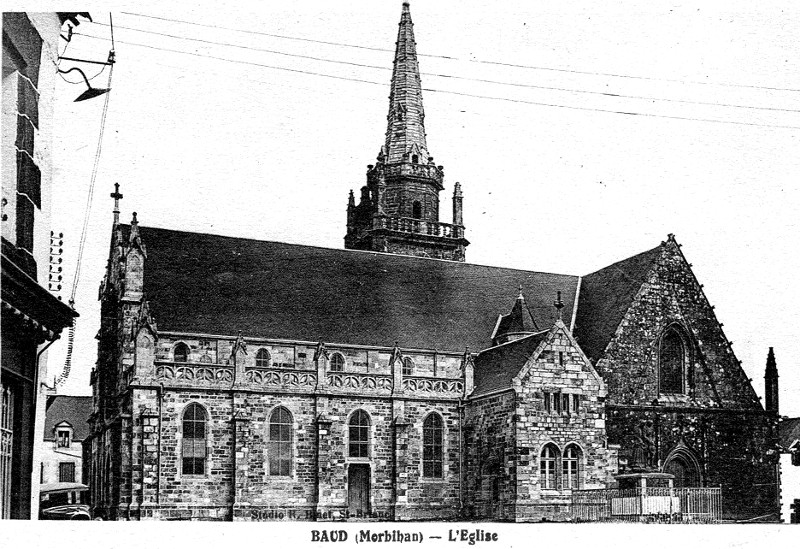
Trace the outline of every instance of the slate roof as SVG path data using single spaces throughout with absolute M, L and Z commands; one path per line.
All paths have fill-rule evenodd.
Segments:
M 55 426 L 65 421 L 70 423 L 73 429 L 73 440 L 80 441 L 89 436 L 90 430 L 87 421 L 93 410 L 91 396 L 72 396 L 56 395 L 47 397 L 44 431 L 44 440 L 54 440 L 54 432 Z
M 540 328 L 549 328 L 557 318 L 552 304 L 557 291 L 561 290 L 566 312 L 572 310 L 579 277 L 373 252 L 333 249 L 138 226 L 147 251 L 144 273 L 144 290 L 159 331 L 232 335 L 242 329 L 244 336 L 385 346 L 393 346 L 395 341 L 403 348 L 463 352 L 466 345 L 473 351 L 489 347 L 499 313 L 505 313 L 521 286 L 525 289 L 528 308 Z M 129 226 L 123 226 L 123 234 L 129 233 Z
M 608 266 L 582 278 L 574 334 L 580 346 L 592 363 L 596 363 L 607 346 L 645 279 L 651 267 L 662 252 L 662 245 Z
M 784 450 L 787 450 L 793 442 L 800 439 L 800 418 L 789 418 L 781 421 L 778 426 L 779 443 Z
M 517 375 L 542 340 L 547 337 L 549 329 L 541 332 L 488 349 L 480 353 L 475 359 L 474 378 L 474 390 L 471 396 L 476 397 L 481 396 L 496 390 L 510 388 L 512 379 Z

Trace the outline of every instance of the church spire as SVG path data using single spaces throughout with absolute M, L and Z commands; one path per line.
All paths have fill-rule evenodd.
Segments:
M 425 134 L 421 84 L 412 22 L 410 14 L 409 2 L 403 2 L 402 12 L 399 28 L 392 74 L 385 152 L 386 161 L 390 163 L 403 162 L 410 162 L 423 164 L 428 162 L 428 153 Z
M 408 2 L 404 2 L 398 31 L 390 90 L 390 100 L 385 142 L 381 147 L 376 164 L 367 165 L 367 184 L 361 188 L 361 197 L 357 206 L 352 195 L 348 198 L 346 248 L 436 258 L 463 262 L 467 244 L 463 222 L 463 193 L 457 183 L 453 196 L 453 224 L 440 221 L 439 194 L 444 188 L 444 167 L 435 164 L 427 149 L 420 77 L 413 29 Z

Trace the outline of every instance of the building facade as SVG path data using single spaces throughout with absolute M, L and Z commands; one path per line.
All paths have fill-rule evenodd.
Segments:
M 438 220 L 438 192 L 444 188 L 441 168 L 428 156 L 418 70 L 408 4 L 404 2 L 395 58 L 386 141 L 375 165 L 370 166 L 359 206 L 350 200 L 344 250 L 225 237 L 139 226 L 135 212 L 131 224 L 121 224 L 115 205 L 108 268 L 100 288 L 101 312 L 97 365 L 91 376 L 93 395 L 92 433 L 85 443 L 95 511 L 111 519 L 334 520 L 437 520 L 461 518 L 522 521 L 568 519 L 570 496 L 574 490 L 611 487 L 620 472 L 669 472 L 680 486 L 723 486 L 723 518 L 748 519 L 777 514 L 777 470 L 768 451 L 774 449 L 776 413 L 761 406 L 673 235 L 654 248 L 584 277 L 466 264 L 460 187 L 454 191 L 454 223 L 445 230 Z
M 46 361 L 46 349 L 73 320 L 77 313 L 49 292 L 43 282 L 48 278 L 51 239 L 50 222 L 52 178 L 51 145 L 55 83 L 57 68 L 57 40 L 63 23 L 68 20 L 77 25 L 76 13 L 19 13 L 3 13 L 2 178 L 2 373 L 0 381 L 0 518 L 31 518 L 32 499 L 36 503 L 39 471 L 34 469 L 34 446 L 42 435 L 35 431 L 38 395 Z
M 88 419 L 92 412 L 92 397 L 86 396 L 49 395 L 47 399 L 40 469 L 40 483 L 45 484 L 64 482 L 75 482 L 82 483 L 86 480 L 83 473 L 83 458 L 82 443 L 89 433 Z

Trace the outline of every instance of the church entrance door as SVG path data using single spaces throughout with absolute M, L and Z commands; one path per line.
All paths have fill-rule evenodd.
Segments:
M 700 475 L 696 468 L 687 460 L 679 456 L 675 456 L 664 466 L 664 471 L 674 475 L 674 480 L 673 484 L 675 488 L 696 487 L 700 486 Z
M 348 469 L 348 509 L 351 517 L 355 518 L 368 516 L 369 511 L 370 481 L 370 466 L 365 464 L 351 464 Z

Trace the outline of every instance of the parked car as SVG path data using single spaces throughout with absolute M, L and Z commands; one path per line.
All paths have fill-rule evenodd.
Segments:
M 88 502 L 89 493 L 87 485 L 71 482 L 46 483 L 40 486 L 40 505 L 39 520 L 91 520 L 91 514 Z

